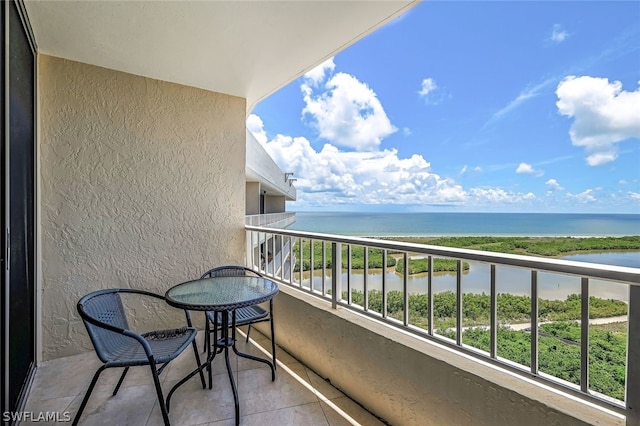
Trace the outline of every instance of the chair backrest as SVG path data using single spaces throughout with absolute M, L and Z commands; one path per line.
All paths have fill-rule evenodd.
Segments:
M 77 306 L 78 311 L 84 323 L 93 345 L 99 358 L 104 362 L 110 361 L 117 357 L 119 349 L 126 345 L 130 338 L 121 334 L 123 330 L 128 330 L 129 326 L 125 312 L 119 292 L 119 289 L 109 289 L 92 292 L 81 298 Z
M 262 274 L 250 268 L 238 265 L 229 265 L 225 266 L 222 266 L 211 269 L 203 274 L 200 279 L 208 278 L 219 277 L 244 276 L 257 276 L 262 277 Z

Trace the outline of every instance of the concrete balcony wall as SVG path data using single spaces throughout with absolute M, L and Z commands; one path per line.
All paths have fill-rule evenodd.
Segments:
M 246 138 L 247 152 L 246 156 L 247 178 L 248 181 L 259 181 L 264 188 L 282 195 L 289 200 L 296 200 L 296 188 L 289 182 L 284 180 L 284 173 L 287 170 L 282 171 L 270 156 L 249 130 L 246 130 Z
M 76 312 L 76 303 L 82 295 L 100 288 L 135 287 L 163 294 L 170 286 L 197 277 L 214 264 L 243 263 L 245 256 L 245 99 L 147 78 L 44 55 L 39 55 L 39 93 L 41 248 L 42 358 L 49 359 L 91 350 L 86 331 Z M 153 323 L 158 312 L 141 307 L 141 322 Z M 172 309 L 178 325 L 184 323 L 183 312 Z
M 265 214 L 285 212 L 286 208 L 285 197 L 283 196 L 265 196 Z
M 260 184 L 257 182 L 246 182 L 246 194 L 245 198 L 246 206 L 245 213 L 248 215 L 260 214 Z
M 566 426 L 592 424 L 624 426 L 624 417 L 594 406 L 542 385 L 527 380 L 494 366 L 408 334 L 342 308 L 334 309 L 317 298 L 284 285 L 280 285 L 280 292 L 275 300 L 276 338 L 279 345 L 367 409 L 391 424 L 423 426 L 472 425 Z

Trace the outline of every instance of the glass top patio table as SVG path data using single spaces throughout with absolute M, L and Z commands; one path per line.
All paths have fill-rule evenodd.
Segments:
M 229 347 L 231 347 L 236 355 L 264 363 L 270 367 L 273 381 L 275 377 L 275 365 L 268 360 L 238 351 L 235 344 L 235 338 L 236 310 L 242 308 L 271 300 L 278 292 L 278 287 L 276 283 L 264 277 L 242 276 L 232 276 L 230 277 L 215 277 L 190 281 L 179 284 L 169 289 L 165 294 L 165 299 L 168 304 L 181 309 L 201 311 L 215 311 L 221 313 L 222 323 L 220 331 L 222 335 L 220 339 L 216 339 L 214 343 L 215 348 L 204 363 L 173 386 L 166 399 L 167 410 L 169 410 L 171 397 L 178 387 L 205 368 L 209 368 L 209 390 L 212 386 L 211 364 L 219 348 L 224 354 L 225 362 L 234 397 L 235 415 L 235 424 L 239 425 L 240 412 L 238 392 L 229 358 Z M 229 338 L 229 328 L 233 330 Z M 232 320 L 230 325 L 229 320 L 230 315 Z
M 183 309 L 205 311 L 227 311 L 257 304 L 270 300 L 279 291 L 276 283 L 263 277 L 240 276 L 232 277 L 218 277 L 195 280 L 176 285 L 167 291 L 165 295 L 167 303 L 175 307 Z

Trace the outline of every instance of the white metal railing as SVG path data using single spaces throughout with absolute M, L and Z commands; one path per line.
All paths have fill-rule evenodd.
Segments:
M 267 226 L 269 225 L 279 227 L 284 227 L 289 225 L 295 221 L 295 212 L 283 212 L 279 213 L 273 213 L 265 214 L 249 215 L 245 216 L 245 224 L 253 226 Z
M 640 423 L 640 328 L 640 268 L 633 268 L 582 262 L 408 243 L 393 241 L 250 226 L 246 226 L 248 244 L 256 249 L 247 250 L 247 264 L 257 268 L 279 282 L 307 292 L 327 301 L 334 309 L 338 306 L 356 311 L 401 329 L 499 365 L 528 378 L 532 378 L 626 415 L 628 425 Z M 603 285 L 623 285 L 628 291 L 628 334 L 625 397 L 616 399 L 592 390 L 589 383 L 589 332 L 590 286 Z M 579 383 L 569 383 L 539 370 L 540 355 L 538 346 L 540 321 L 538 313 L 541 282 L 550 278 L 571 277 L 577 281 L 580 295 L 580 366 Z M 525 271 L 526 286 L 530 292 L 530 359 L 527 366 L 501 357 L 498 350 L 498 332 L 501 326 L 498 317 L 498 273 L 506 270 Z M 489 350 L 480 350 L 463 343 L 463 332 L 469 328 L 464 326 L 463 303 L 464 288 L 463 281 L 465 263 L 483 264 L 488 272 L 487 282 L 490 301 L 489 323 L 482 327 L 490 333 Z M 435 258 L 454 259 L 456 263 L 455 282 L 455 325 L 448 329 L 449 334 L 454 331 L 455 338 L 444 337 L 448 333 L 434 328 L 434 297 L 439 291 L 435 288 L 436 274 L 432 272 Z M 426 257 L 430 266 L 424 277 L 424 287 L 417 292 L 426 295 L 427 311 L 426 325 L 416 326 L 410 319 L 409 296 L 417 290 L 409 288 L 409 261 L 416 257 Z M 400 287 L 402 314 L 400 318 L 390 316 L 388 310 L 392 292 L 387 274 L 379 271 L 371 276 L 370 257 L 374 252 L 381 257 L 382 265 L 387 265 L 390 255 L 404 264 Z M 363 250 L 363 273 L 356 284 L 351 252 L 356 248 Z M 269 249 L 273 254 L 279 251 L 278 264 L 264 265 L 259 261 L 260 251 Z M 382 308 L 371 309 L 370 292 L 376 289 L 381 292 Z M 362 289 L 360 302 L 355 303 L 356 287 Z M 296 257 L 302 266 L 308 259 L 308 267 L 297 267 Z M 268 243 L 256 245 L 250 241 Z M 373 275 L 380 275 L 374 283 Z M 314 249 L 315 242 L 321 250 Z

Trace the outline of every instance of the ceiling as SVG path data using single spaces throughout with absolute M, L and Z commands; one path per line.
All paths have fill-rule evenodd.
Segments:
M 54 56 L 153 78 L 246 98 L 248 114 L 258 102 L 315 66 L 416 5 L 418 0 L 368 1 L 357 0 L 337 1 L 270 1 L 266 0 L 244 1 L 152 1 L 75 1 L 23 0 L 39 52 Z

